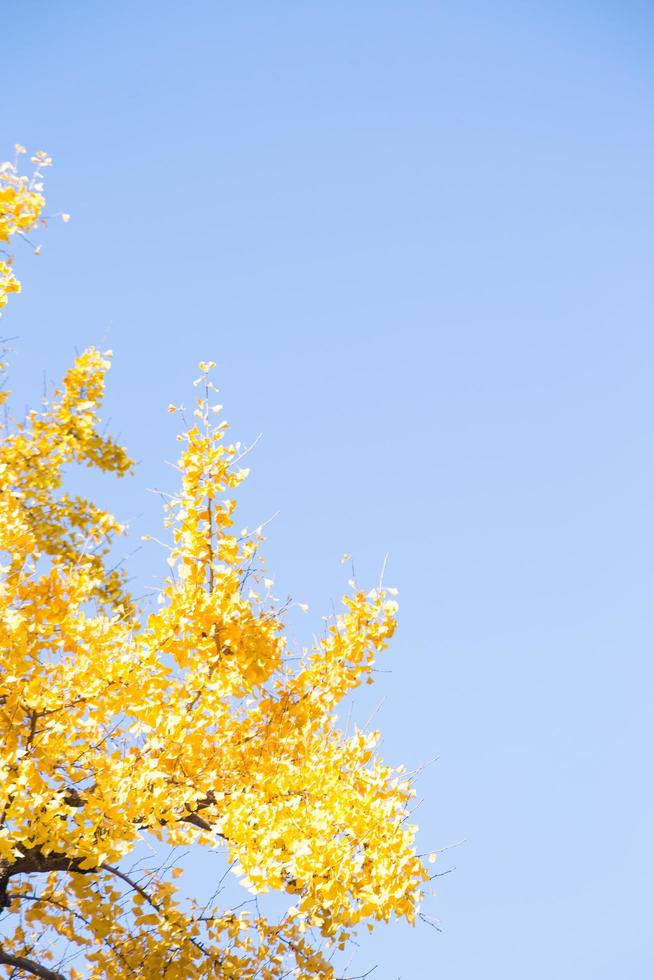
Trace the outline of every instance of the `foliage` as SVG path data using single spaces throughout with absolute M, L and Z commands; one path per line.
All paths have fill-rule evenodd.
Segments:
M 333 710 L 349 691 L 371 676 L 373 661 L 393 635 L 397 605 L 390 590 L 353 591 L 321 639 L 295 664 L 284 634 L 284 609 L 272 600 L 259 553 L 262 531 L 234 533 L 235 491 L 246 476 L 241 445 L 228 443 L 209 377 L 212 363 L 201 364 L 201 392 L 192 423 L 180 437 L 179 491 L 167 500 L 165 522 L 172 536 L 167 576 L 154 613 L 140 607 L 127 595 L 125 574 L 112 567 L 112 545 L 125 530 L 108 511 L 66 489 L 66 474 L 76 463 L 123 477 L 133 466 L 123 447 L 99 432 L 99 415 L 110 356 L 91 348 L 78 357 L 48 406 L 3 429 L 0 454 L 0 904 L 4 912 L 0 962 L 11 976 L 122 978 L 336 978 L 330 951 L 344 947 L 355 926 L 399 916 L 414 922 L 427 873 L 414 848 L 415 828 L 407 824 L 412 781 L 374 755 L 377 734 L 346 734 L 338 728 Z M 162 846 L 224 849 L 243 885 L 256 895 L 271 890 L 288 894 L 293 905 L 277 922 L 247 911 L 183 897 L 177 881 L 183 870 L 167 861 L 148 873 L 130 871 L 129 859 L 147 838 Z M 33 226 L 43 207 L 42 195 L 5 167 L 0 229 L 5 238 Z
M 16 161 L 0 163 L 0 245 L 8 244 L 13 236 L 25 238 L 27 233 L 36 228 L 40 221 L 46 225 L 42 213 L 45 202 L 41 169 L 51 165 L 51 158 L 43 151 L 39 151 L 30 158 L 35 167 L 31 178 L 18 173 L 18 157 L 26 152 L 23 146 L 16 144 Z M 0 248 L 0 311 L 6 306 L 9 294 L 21 291 L 21 285 L 13 272 L 13 257 Z M 66 222 L 70 216 L 65 214 L 61 216 Z M 38 246 L 35 252 L 39 252 Z

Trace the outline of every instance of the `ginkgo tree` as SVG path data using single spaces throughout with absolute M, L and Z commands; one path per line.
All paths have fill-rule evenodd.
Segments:
M 193 421 L 180 435 L 179 488 L 166 500 L 164 521 L 170 541 L 167 576 L 154 608 L 140 607 L 126 591 L 126 572 L 115 568 L 115 541 L 126 529 L 104 508 L 67 488 L 78 464 L 123 477 L 133 464 L 119 443 L 99 431 L 99 415 L 111 353 L 89 348 L 77 359 L 45 407 L 13 422 L 6 408 L 0 449 L 0 974 L 13 977 L 70 978 L 336 978 L 338 956 L 357 926 L 400 916 L 414 923 L 429 873 L 416 851 L 410 816 L 413 780 L 402 770 L 388 767 L 374 752 L 378 735 L 339 730 L 334 710 L 346 694 L 371 677 L 373 662 L 393 635 L 397 606 L 392 589 L 352 590 L 320 639 L 296 662 L 285 639 L 284 609 L 271 600 L 263 580 L 262 531 L 235 530 L 236 490 L 246 476 L 241 445 L 229 443 L 210 378 L 213 363 L 203 363 Z M 256 900 L 229 906 L 185 893 L 181 854 L 197 847 L 224 851 L 231 869 L 250 893 L 279 892 L 289 897 L 282 915 L 265 916 Z M 0 243 L 28 233 L 40 222 L 44 205 L 41 170 L 50 160 L 38 153 L 32 178 L 21 177 L 16 163 L 0 170 Z M 132 865 L 144 841 L 173 854 L 155 868 Z M 0 265 L 0 306 L 20 287 L 8 255 Z

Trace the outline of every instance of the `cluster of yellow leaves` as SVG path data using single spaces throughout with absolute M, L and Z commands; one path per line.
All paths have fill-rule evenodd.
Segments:
M 45 202 L 42 192 L 43 188 L 41 169 L 51 164 L 51 159 L 45 152 L 39 151 L 31 159 L 35 166 L 35 170 L 30 178 L 19 174 L 17 164 L 8 162 L 0 164 L 0 247 L 9 242 L 13 236 L 21 237 L 37 227 Z M 21 286 L 13 272 L 11 256 L 0 251 L 0 310 L 7 304 L 9 293 L 20 292 Z M 16 144 L 16 157 L 26 152 L 23 146 Z
M 376 733 L 347 735 L 338 728 L 334 708 L 353 688 L 371 677 L 374 661 L 393 635 L 397 607 L 390 590 L 355 591 L 344 599 L 344 608 L 298 665 L 289 655 L 282 609 L 262 590 L 261 530 L 235 532 L 235 491 L 246 475 L 243 446 L 226 442 L 227 426 L 211 401 L 210 363 L 203 364 L 194 422 L 181 436 L 180 489 L 166 504 L 166 524 L 172 536 L 166 580 L 150 615 L 129 599 L 123 574 L 111 567 L 113 542 L 124 530 L 112 515 L 84 497 L 69 495 L 64 476 L 72 463 L 123 476 L 133 465 L 122 447 L 97 431 L 110 354 L 90 349 L 78 357 L 50 404 L 2 433 L 0 458 L 0 914 L 5 908 L 0 963 L 28 977 L 16 958 L 29 956 L 53 977 L 240 978 L 336 978 L 335 970 L 318 946 L 342 948 L 356 924 L 400 916 L 414 922 L 428 875 L 414 848 L 415 827 L 407 824 L 413 788 L 404 774 L 385 765 L 375 754 Z M 136 879 L 124 871 L 126 858 L 147 838 L 167 844 L 225 849 L 241 882 L 253 892 L 286 891 L 292 904 L 280 923 L 179 898 L 168 867 Z M 60 961 L 63 941 L 73 952 L 69 965 Z

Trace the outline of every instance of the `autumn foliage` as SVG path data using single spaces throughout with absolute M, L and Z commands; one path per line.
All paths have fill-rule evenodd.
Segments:
M 122 978 L 337 978 L 332 953 L 345 945 L 355 926 L 400 916 L 414 922 L 428 873 L 415 851 L 408 809 L 414 792 L 407 775 L 384 764 L 374 751 L 378 734 L 343 733 L 334 712 L 348 692 L 370 679 L 374 661 L 393 635 L 397 606 L 391 590 L 352 591 L 315 645 L 298 660 L 290 657 L 282 608 L 271 598 L 260 555 L 262 531 L 235 530 L 236 490 L 246 476 L 243 447 L 229 442 L 210 379 L 211 363 L 202 364 L 193 421 L 180 436 L 179 487 L 165 503 L 166 552 L 153 544 L 167 574 L 154 608 L 141 607 L 127 594 L 125 572 L 115 568 L 116 541 L 125 530 L 111 513 L 67 488 L 78 464 L 123 477 L 133 466 L 124 448 L 100 432 L 99 419 L 110 355 L 91 348 L 78 357 L 47 406 L 3 427 L 0 450 L 0 972 L 7 976 Z M 197 847 L 223 851 L 243 886 L 256 895 L 273 890 L 290 896 L 284 914 L 266 918 L 255 903 L 235 908 L 185 894 L 179 854 Z M 43 209 L 43 195 L 11 167 L 2 170 L 0 242 L 33 228 Z M 131 868 L 145 840 L 174 857 L 141 871 Z M 18 286 L 8 259 L 0 265 L 0 306 Z

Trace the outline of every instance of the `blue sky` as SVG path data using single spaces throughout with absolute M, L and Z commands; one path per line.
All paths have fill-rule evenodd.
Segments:
M 280 591 L 311 603 L 311 614 L 293 625 L 306 641 L 347 585 L 341 554 L 353 554 L 360 582 L 374 584 L 388 551 L 387 579 L 400 589 L 401 626 L 374 688 L 354 698 L 354 716 L 363 723 L 380 700 L 385 758 L 413 766 L 439 755 L 421 779 L 420 842 L 426 851 L 467 840 L 442 856 L 437 894 L 426 907 L 443 929 L 390 927 L 361 942 L 356 973 L 378 962 L 379 980 L 552 980 L 640 980 L 654 971 L 650 932 L 653 796 L 651 787 L 653 594 L 652 333 L 654 10 L 645 2 L 331 2 L 45 3 L 26 0 L 3 16 L 1 158 L 19 141 L 56 159 L 48 178 L 49 207 L 73 214 L 69 225 L 52 224 L 39 259 L 19 250 L 16 263 L 26 290 L 6 311 L 2 333 L 14 337 L 12 380 L 20 404 L 35 403 L 81 347 L 93 342 L 115 350 L 107 415 L 141 465 L 131 481 L 100 489 L 132 523 L 135 540 L 159 527 L 159 502 L 146 488 L 172 486 L 176 423 L 165 411 L 168 402 L 191 401 L 198 360 L 213 357 L 233 434 L 247 441 L 262 433 L 243 498 L 244 523 L 279 515 L 270 527 L 266 554 Z M 135 583 L 144 588 L 166 569 L 153 544 L 134 555 Z

